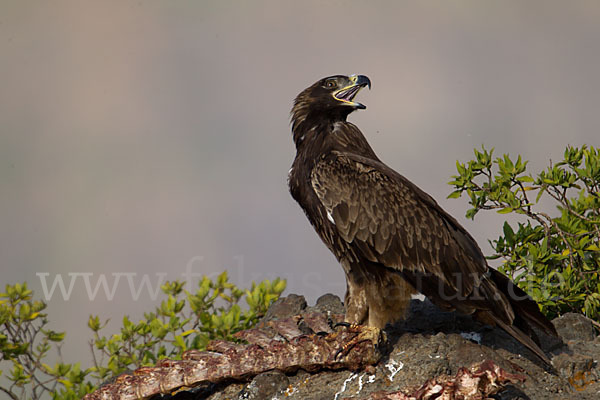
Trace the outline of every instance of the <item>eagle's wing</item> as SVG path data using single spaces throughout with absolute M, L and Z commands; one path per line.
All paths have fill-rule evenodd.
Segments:
M 474 289 L 495 292 L 497 288 L 481 282 L 488 281 L 489 272 L 483 254 L 472 237 L 449 215 L 441 209 L 433 199 L 405 178 L 381 162 L 352 154 L 333 151 L 322 158 L 316 164 L 311 173 L 311 184 L 316 194 L 342 238 L 365 258 L 401 272 L 421 292 L 447 306 L 455 306 L 459 308 L 472 307 L 470 311 L 498 307 L 506 311 L 502 319 L 510 323 L 514 317 L 506 298 L 495 293 L 482 293 L 478 296 L 473 296 Z

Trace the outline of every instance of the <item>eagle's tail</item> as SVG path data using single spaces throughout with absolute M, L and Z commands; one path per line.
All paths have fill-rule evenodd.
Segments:
M 492 275 L 492 279 L 498 288 L 509 300 L 516 314 L 519 318 L 516 319 L 515 324 L 526 331 L 530 330 L 531 324 L 549 335 L 559 337 L 554 326 L 540 311 L 537 303 L 530 298 L 525 292 L 516 285 L 507 277 L 496 270 L 490 268 Z M 519 323 L 520 322 L 527 326 L 520 326 Z
M 536 327 L 547 334 L 556 337 L 558 337 L 555 327 L 540 311 L 537 304 L 521 289 L 500 272 L 490 268 L 491 276 L 492 280 L 500 291 L 504 294 L 509 301 L 515 316 L 513 324 L 508 324 L 500 318 L 493 316 L 492 317 L 498 325 L 532 351 L 545 362 L 551 366 L 550 360 L 548 358 L 539 346 L 539 341 L 532 327 Z
M 530 336 L 525 333 L 515 325 L 509 325 L 505 323 L 505 322 L 498 318 L 494 318 L 497 325 L 499 326 L 525 346 L 535 354 L 550 367 L 552 367 L 551 361 L 539 346 L 537 342 L 537 336 Z

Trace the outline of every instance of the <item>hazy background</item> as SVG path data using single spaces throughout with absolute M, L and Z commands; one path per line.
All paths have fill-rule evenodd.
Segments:
M 111 289 L 117 274 L 127 273 L 138 288 L 145 273 L 155 288 L 161 273 L 168 279 L 181 279 L 187 268 L 195 273 L 212 275 L 228 268 L 233 281 L 245 287 L 252 280 L 288 278 L 288 292 L 304 294 L 310 302 L 328 291 L 342 296 L 345 288 L 342 270 L 322 244 L 287 191 L 286 176 L 295 152 L 288 125 L 292 98 L 316 80 L 328 75 L 358 73 L 370 76 L 374 87 L 358 96 L 369 107 L 349 118 L 361 128 L 382 160 L 425 189 L 472 232 L 487 253 L 487 240 L 500 234 L 502 217 L 479 215 L 474 223 L 464 219 L 467 200 L 445 200 L 456 160 L 469 160 L 473 147 L 495 147 L 497 153 L 522 154 L 534 172 L 560 157 L 565 145 L 598 144 L 600 121 L 600 3 L 593 1 L 313 1 L 232 2 L 228 1 L 70 1 L 36 2 L 0 1 L 0 285 L 25 281 L 43 298 L 43 288 L 38 273 L 46 273 L 49 287 L 58 275 L 67 287 L 78 272 L 67 301 L 56 286 L 47 310 L 55 330 L 67 330 L 66 360 L 89 362 L 87 316 L 95 313 L 119 323 L 125 313 L 136 321 L 155 304 L 145 289 L 135 301 L 125 276 L 120 279 L 110 302 L 102 289 L 90 300 L 81 274 L 87 273 L 93 290 L 99 278 L 105 277 Z

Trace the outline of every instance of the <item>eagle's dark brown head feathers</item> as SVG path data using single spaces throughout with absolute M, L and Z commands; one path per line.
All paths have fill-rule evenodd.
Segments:
M 296 98 L 291 113 L 292 130 L 295 132 L 301 131 L 300 126 L 304 124 L 313 126 L 326 122 L 330 123 L 338 121 L 345 121 L 348 115 L 356 109 L 366 109 L 365 105 L 354 101 L 354 98 L 361 89 L 366 86 L 371 87 L 371 83 L 369 78 L 363 75 L 352 75 L 348 76 L 340 75 L 334 75 L 320 80 L 300 93 Z M 309 124 L 304 123 L 310 120 Z

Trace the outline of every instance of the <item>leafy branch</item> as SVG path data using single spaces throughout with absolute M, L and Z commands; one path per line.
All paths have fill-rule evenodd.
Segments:
M 508 222 L 504 223 L 502 236 L 490 242 L 494 250 L 491 259 L 501 258 L 504 262 L 500 270 L 511 278 L 540 304 L 542 311 L 551 318 L 569 311 L 580 312 L 595 320 L 600 320 L 600 155 L 597 148 L 584 146 L 580 148 L 568 146 L 564 153 L 564 159 L 536 175 L 526 174 L 527 164 L 519 155 L 515 161 L 507 154 L 493 159 L 493 150 L 475 149 L 475 158 L 465 163 L 456 162 L 457 173 L 449 183 L 455 188 L 448 198 L 458 198 L 464 194 L 468 196 L 471 207 L 465 215 L 472 220 L 480 210 L 495 210 L 502 215 L 512 213 L 526 217 L 526 222 L 517 224 L 516 231 Z M 539 209 L 539 202 L 543 195 L 549 196 L 556 204 L 558 215 L 554 217 Z

